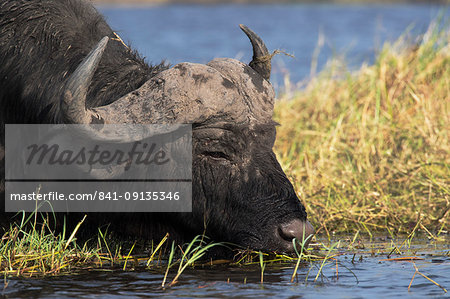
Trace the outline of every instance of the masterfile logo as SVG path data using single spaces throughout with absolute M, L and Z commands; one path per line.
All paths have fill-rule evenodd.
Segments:
M 41 211 L 105 212 L 126 212 L 191 211 L 192 177 L 192 125 L 128 125 L 6 125 L 5 162 L 6 192 L 5 211 L 34 211 L 39 206 Z

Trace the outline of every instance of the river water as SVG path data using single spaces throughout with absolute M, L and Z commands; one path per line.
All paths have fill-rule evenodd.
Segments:
M 449 20 L 450 10 L 442 6 L 423 4 L 400 4 L 396 5 L 382 4 L 359 5 L 310 4 L 288 5 L 250 5 L 228 4 L 207 6 L 195 5 L 178 5 L 137 7 L 117 6 L 99 6 L 100 11 L 105 15 L 108 22 L 124 41 L 129 43 L 151 62 L 157 63 L 164 59 L 173 64 L 185 61 L 205 63 L 216 57 L 231 57 L 247 62 L 251 60 L 251 48 L 246 36 L 240 30 L 238 26 L 242 22 L 262 37 L 270 51 L 279 49 L 295 56 L 295 59 L 280 54 L 274 58 L 273 64 L 272 81 L 279 88 L 288 72 L 293 82 L 307 79 L 311 72 L 311 64 L 314 52 L 319 40 L 323 41 L 318 58 L 318 71 L 322 68 L 329 58 L 338 55 L 345 55 L 350 66 L 357 67 L 364 62 L 371 63 L 376 53 L 381 47 L 384 41 L 395 41 L 399 36 L 408 31 L 412 37 L 425 32 L 431 22 L 441 13 Z

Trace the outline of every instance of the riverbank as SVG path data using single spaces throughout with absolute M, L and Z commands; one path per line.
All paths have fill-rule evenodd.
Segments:
M 283 96 L 276 106 L 276 120 L 281 124 L 277 131 L 276 151 L 282 165 L 305 205 L 311 222 L 315 224 L 318 232 L 328 234 L 360 231 L 370 235 L 381 232 L 387 234 L 407 233 L 417 226 L 430 235 L 448 233 L 450 226 L 450 144 L 448 130 L 450 126 L 450 28 L 448 23 L 441 31 L 435 23 L 415 43 L 404 37 L 392 44 L 385 44 L 373 65 L 361 67 L 359 71 L 350 73 L 341 61 L 329 61 L 327 68 L 309 82 L 303 90 L 294 91 Z

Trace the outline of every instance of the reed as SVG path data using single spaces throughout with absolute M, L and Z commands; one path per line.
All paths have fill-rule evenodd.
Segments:
M 407 233 L 420 221 L 420 230 L 439 234 L 448 231 L 450 222 L 450 148 L 449 144 L 450 112 L 450 25 L 439 21 L 432 24 L 424 35 L 414 41 L 405 34 L 394 43 L 386 43 L 371 66 L 364 65 L 356 72 L 350 72 L 342 61 L 332 59 L 326 68 L 307 83 L 304 89 L 282 94 L 275 108 L 275 118 L 280 124 L 277 130 L 276 153 L 283 168 L 294 184 L 296 190 L 319 234 L 352 233 L 359 230 L 370 235 L 374 233 Z

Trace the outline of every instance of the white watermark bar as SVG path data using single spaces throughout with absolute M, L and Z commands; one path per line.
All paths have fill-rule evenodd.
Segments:
M 47 182 L 6 182 L 7 193 L 5 207 L 5 212 L 14 212 L 19 211 L 32 212 L 37 210 L 41 212 L 154 212 L 192 212 L 192 195 L 191 182 L 169 182 L 165 181 L 157 182 L 132 182 L 132 186 L 124 182 L 105 182 L 101 181 L 89 182 Z
M 85 212 L 191 212 L 192 206 L 192 125 L 128 125 L 6 125 L 5 160 L 5 211 L 10 212 L 24 211 Z

